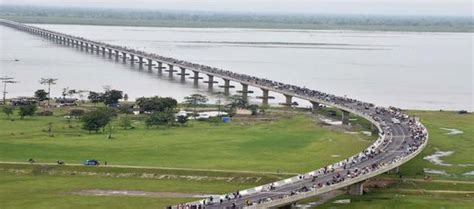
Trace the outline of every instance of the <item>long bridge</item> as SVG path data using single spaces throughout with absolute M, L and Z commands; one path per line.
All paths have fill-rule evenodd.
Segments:
M 233 72 L 204 65 L 189 62 L 129 48 L 95 41 L 7 20 L 0 19 L 0 24 L 42 37 L 66 46 L 74 47 L 89 53 L 95 53 L 142 68 L 146 67 L 150 71 L 157 69 L 158 73 L 162 74 L 164 69 L 170 77 L 179 76 L 184 82 L 189 74 L 195 85 L 203 78 L 199 75 L 206 75 L 208 79 L 204 82 L 212 89 L 217 82 L 216 78 L 223 79 L 223 85 L 217 86 L 224 89 L 224 93 L 229 95 L 230 89 L 235 87 L 230 82 L 240 84 L 242 88 L 239 92 L 245 100 L 251 92 L 249 86 L 261 89 L 263 95 L 259 97 L 265 106 L 273 97 L 269 95 L 270 92 L 282 94 L 286 99 L 283 105 L 291 105 L 293 97 L 311 102 L 314 111 L 322 105 L 330 106 L 341 111 L 343 124 L 349 124 L 349 114 L 355 114 L 369 121 L 378 129 L 379 137 L 373 144 L 359 153 L 346 159 L 324 167 L 283 180 L 248 189 L 210 197 L 202 200 L 171 206 L 169 207 L 175 209 L 191 209 L 244 208 L 248 209 L 267 208 L 289 208 L 298 201 L 334 190 L 349 187 L 349 193 L 356 195 L 362 195 L 364 181 L 380 174 L 391 171 L 398 171 L 399 166 L 407 162 L 419 154 L 428 143 L 428 131 L 418 119 L 403 113 L 400 109 L 392 107 L 378 107 L 372 104 L 344 97 L 337 96 L 306 88 Z

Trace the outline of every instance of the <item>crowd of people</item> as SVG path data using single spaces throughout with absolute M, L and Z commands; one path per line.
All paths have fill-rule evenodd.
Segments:
M 428 134 L 424 126 L 414 118 L 402 112 L 400 109 L 392 107 L 386 108 L 380 107 L 376 107 L 372 104 L 345 97 L 338 96 L 302 87 L 239 73 L 199 64 L 151 53 L 125 47 L 117 46 L 85 39 L 42 29 L 36 28 L 51 33 L 115 50 L 123 51 L 141 57 L 155 60 L 206 73 L 259 87 L 277 91 L 290 95 L 296 96 L 313 102 L 324 103 L 339 108 L 356 113 L 367 118 L 375 123 L 380 129 L 380 137 L 373 145 L 359 153 L 351 157 L 344 160 L 309 173 L 300 175 L 290 181 L 283 181 L 274 183 L 260 187 L 262 189 L 253 191 L 252 193 L 248 192 L 243 196 L 240 191 L 220 196 L 219 198 L 211 197 L 196 203 L 176 205 L 175 208 L 182 209 L 199 209 L 226 203 L 231 203 L 229 208 L 238 208 L 243 207 L 235 205 L 236 199 L 243 199 L 247 195 L 260 192 L 269 191 L 276 191 L 288 184 L 292 184 L 296 182 L 305 181 L 309 182 L 299 189 L 289 191 L 284 194 L 279 193 L 254 201 L 246 200 L 245 205 L 249 206 L 313 191 L 363 176 L 369 174 L 405 159 L 425 144 Z M 391 129 L 394 127 L 390 119 L 395 118 L 400 121 L 402 128 L 408 129 L 408 136 L 403 137 L 402 150 L 401 154 L 389 159 L 379 158 L 373 162 L 370 160 L 375 159 L 383 153 L 386 153 L 386 148 L 393 142 L 394 130 Z M 332 176 L 330 179 L 322 182 L 318 180 L 325 176 Z M 372 162 L 368 166 L 362 162 Z M 366 165 L 360 169 L 360 165 Z

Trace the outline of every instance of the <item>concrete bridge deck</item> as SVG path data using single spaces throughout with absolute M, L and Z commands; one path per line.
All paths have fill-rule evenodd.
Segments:
M 286 98 L 285 104 L 290 105 L 293 98 L 299 98 L 311 102 L 314 108 L 318 108 L 322 104 L 340 109 L 343 113 L 342 123 L 348 123 L 349 113 L 358 115 L 366 119 L 376 126 L 379 131 L 379 137 L 374 144 L 361 152 L 345 160 L 284 180 L 248 189 L 209 198 L 199 201 L 172 206 L 174 208 L 271 208 L 287 206 L 300 200 L 334 190 L 349 186 L 352 193 L 361 194 L 363 181 L 380 174 L 394 169 L 413 158 L 422 151 L 428 141 L 428 133 L 425 127 L 414 118 L 402 113 L 399 109 L 378 107 L 368 103 L 349 98 L 336 96 L 294 85 L 278 82 L 207 66 L 136 50 L 120 46 L 112 45 L 19 23 L 7 20 L 0 20 L 0 24 L 43 37 L 64 45 L 82 49 L 88 52 L 100 54 L 119 61 L 128 62 L 132 65 L 147 66 L 150 71 L 156 67 L 159 73 L 168 66 L 168 76 L 174 76 L 179 67 L 181 79 L 186 79 L 187 71 L 191 71 L 195 85 L 202 77 L 198 74 L 205 74 L 209 78 L 205 82 L 212 88 L 216 78 L 222 78 L 225 84 L 220 86 L 228 94 L 230 88 L 235 87 L 229 83 L 234 82 L 241 84 L 242 88 L 240 92 L 243 98 L 247 98 L 249 93 L 248 86 L 260 88 L 263 94 L 260 98 L 263 104 L 268 104 L 269 92 L 283 94 Z M 394 122 L 393 118 L 397 118 L 400 122 Z

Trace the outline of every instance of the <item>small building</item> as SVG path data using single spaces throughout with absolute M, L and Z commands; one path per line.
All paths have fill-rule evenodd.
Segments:
M 33 105 L 37 103 L 37 102 L 36 98 L 30 97 L 19 97 L 11 99 L 11 104 L 14 106 L 31 105 Z
M 63 106 L 77 106 L 77 99 L 73 98 L 58 98 L 57 100 L 56 98 L 56 103 L 58 103 L 58 106 L 62 107 Z

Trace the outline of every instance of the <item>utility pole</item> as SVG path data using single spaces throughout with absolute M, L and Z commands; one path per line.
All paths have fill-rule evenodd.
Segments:
M 13 80 L 15 78 L 11 77 L 3 76 L 5 77 L 0 77 L 0 81 L 4 84 L 3 91 L 3 99 L 2 101 L 5 105 L 6 103 L 6 94 L 8 93 L 7 90 L 7 84 L 11 84 L 16 83 L 18 82 Z

